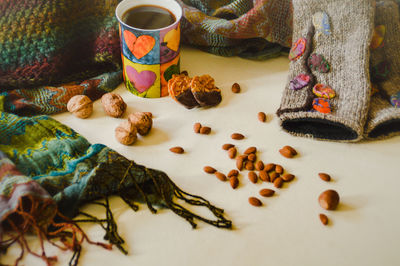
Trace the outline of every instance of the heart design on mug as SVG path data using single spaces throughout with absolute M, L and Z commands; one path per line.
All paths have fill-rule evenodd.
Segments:
M 169 31 L 164 37 L 164 42 L 166 42 L 168 48 L 176 52 L 176 50 L 177 52 L 179 47 L 180 35 L 179 28 Z
M 139 72 L 134 68 L 130 66 L 126 66 L 126 73 L 129 79 L 139 93 L 142 93 L 148 90 L 154 83 L 157 77 L 155 73 L 152 71 L 146 70 Z
M 156 41 L 152 36 L 146 35 L 142 35 L 138 37 L 137 37 L 131 32 L 127 30 L 124 30 L 124 34 L 123 32 L 125 42 L 132 54 L 138 59 L 142 58 L 146 55 L 152 50 L 155 45 Z

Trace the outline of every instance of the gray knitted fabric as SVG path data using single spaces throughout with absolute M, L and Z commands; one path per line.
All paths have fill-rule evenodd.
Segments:
M 393 106 L 390 102 L 390 96 L 400 91 L 400 26 L 399 11 L 396 3 L 392 1 L 382 1 L 377 3 L 376 7 L 375 26 L 384 25 L 386 30 L 384 38 L 384 46 L 371 50 L 371 66 L 375 66 L 384 61 L 387 61 L 389 65 L 389 73 L 386 79 L 382 81 L 376 81 L 375 85 L 378 89 L 378 93 L 371 95 L 371 102 L 365 134 L 367 138 L 383 138 L 400 134 L 400 109 Z M 370 75 L 373 83 L 373 74 Z
M 281 120 L 281 125 L 283 129 L 294 135 L 311 137 L 319 139 L 342 141 L 357 141 L 362 138 L 368 111 L 370 95 L 369 69 L 369 46 L 372 35 L 374 16 L 373 0 L 294 0 L 293 5 L 294 10 L 293 43 L 302 37 L 308 39 L 305 52 L 299 59 L 290 63 L 290 70 L 287 85 L 284 91 L 280 107 L 277 113 Z M 323 55 L 330 65 L 330 71 L 326 73 L 312 72 L 310 84 L 299 90 L 290 89 L 290 81 L 299 74 L 306 73 L 311 71 L 307 65 L 307 58 L 314 53 Z M 332 109 L 331 113 L 321 113 L 317 111 L 313 111 L 312 102 L 316 96 L 312 93 L 313 83 L 320 83 L 328 85 L 336 92 L 336 97 L 329 99 Z M 327 35 L 318 33 L 312 23 L 313 17 L 317 12 L 324 12 L 328 15 L 331 33 Z

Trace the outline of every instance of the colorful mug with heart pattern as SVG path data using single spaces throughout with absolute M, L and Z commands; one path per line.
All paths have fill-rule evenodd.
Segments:
M 123 74 L 126 87 L 132 93 L 140 97 L 153 98 L 163 97 L 168 95 L 167 83 L 173 74 L 180 74 L 180 20 L 182 16 L 182 8 L 175 0 L 124 0 L 119 3 L 116 9 L 116 16 L 119 22 L 119 29 L 121 44 L 121 53 L 123 65 Z M 175 17 L 175 21 L 170 25 L 157 29 L 144 29 L 136 28 L 125 23 L 122 18 L 125 12 L 134 8 L 143 6 L 155 6 L 169 11 Z

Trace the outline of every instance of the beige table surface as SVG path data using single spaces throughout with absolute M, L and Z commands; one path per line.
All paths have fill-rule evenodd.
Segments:
M 219 229 L 199 221 L 196 231 L 183 219 L 168 210 L 160 210 L 155 216 L 142 203 L 139 211 L 134 212 L 118 198 L 112 198 L 111 203 L 120 233 L 125 239 L 129 255 L 125 256 L 115 248 L 111 251 L 85 244 L 79 265 L 226 265 L 233 266 L 250 265 L 350 265 L 400 265 L 400 159 L 400 138 L 354 144 L 327 142 L 295 137 L 284 132 L 279 126 L 279 120 L 274 113 L 279 106 L 282 90 L 286 82 L 288 71 L 288 60 L 284 57 L 260 62 L 250 61 L 238 58 L 223 58 L 186 47 L 182 49 L 182 70 L 187 70 L 191 76 L 209 73 L 214 77 L 217 85 L 222 90 L 223 100 L 217 108 L 187 110 L 168 97 L 156 99 L 143 99 L 130 94 L 122 84 L 115 92 L 120 93 L 128 105 L 128 113 L 139 111 L 151 111 L 154 116 L 154 127 L 148 136 L 139 138 L 134 146 L 123 146 L 114 139 L 114 129 L 123 120 L 106 116 L 101 107 L 100 102 L 96 100 L 94 114 L 84 121 L 66 113 L 52 116 L 73 128 L 93 143 L 103 143 L 138 163 L 165 171 L 177 185 L 187 192 L 203 196 L 216 205 L 225 209 L 227 217 L 233 221 L 233 230 Z M 225 173 L 234 168 L 235 164 L 221 148 L 223 143 L 235 143 L 241 152 L 249 146 L 259 147 L 258 158 L 266 162 L 280 163 L 287 171 L 296 175 L 296 179 L 277 191 L 274 197 L 261 199 L 264 205 L 258 208 L 249 205 L 247 197 L 256 196 L 261 188 L 274 188 L 268 183 L 252 184 L 247 178 L 247 170 L 240 174 L 240 186 L 234 191 L 229 184 L 203 172 L 203 166 L 210 165 Z M 320 193 L 327 189 L 336 189 L 342 199 L 337 211 L 325 211 L 320 207 L 317 200 Z M 291 145 L 299 152 L 299 156 L 292 159 L 283 158 L 277 151 L 284 145 Z M 47 245 L 48 255 L 58 255 L 60 262 L 56 265 L 66 265 L 71 255 Z M 84 229 L 93 240 L 101 240 L 104 233 L 97 225 L 84 225 Z M 194 134 L 192 127 L 196 121 L 213 128 L 210 135 Z M 10 264 L 19 251 L 16 247 L 10 249 L 4 262 Z M 27 255 L 23 265 L 43 265 L 42 261 Z M 328 172 L 334 180 L 329 183 L 319 180 L 318 172 Z M 323 226 L 318 217 L 319 213 L 326 213 L 330 220 L 330 226 Z M 241 132 L 247 137 L 240 141 L 230 140 L 230 134 L 234 132 Z M 84 210 L 98 215 L 103 215 L 103 209 L 88 205 Z M 243 87 L 241 94 L 233 94 L 230 88 L 235 81 Z M 265 124 L 258 121 L 257 113 L 261 111 L 268 113 L 268 120 Z M 180 155 L 169 152 L 171 146 L 182 146 L 186 151 Z M 39 250 L 38 242 L 29 237 L 32 248 Z

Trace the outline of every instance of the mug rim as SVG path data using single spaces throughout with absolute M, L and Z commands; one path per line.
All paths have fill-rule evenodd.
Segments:
M 132 2 L 132 0 L 122 0 L 117 6 L 115 10 L 115 15 L 119 23 L 120 23 L 126 27 L 137 31 L 154 32 L 161 31 L 167 29 L 176 25 L 180 22 L 181 19 L 183 14 L 183 10 L 181 6 L 177 1 L 173 0 L 149 1 L 150 2 L 158 2 L 153 4 L 166 9 L 170 12 L 174 14 L 176 18 L 175 22 L 167 26 L 162 28 L 152 29 L 143 29 L 134 27 L 124 23 L 118 14 L 121 8 L 121 6 L 128 2 Z M 175 10 L 171 10 L 164 5 L 161 5 L 167 2 L 174 4 L 175 4 L 178 10 L 178 14 L 176 14 Z M 130 8 L 137 6 L 146 5 L 150 5 L 150 3 L 144 3 L 141 1 L 142 3 L 138 3 L 129 7 Z M 123 10 L 122 15 L 125 11 L 127 10 Z

